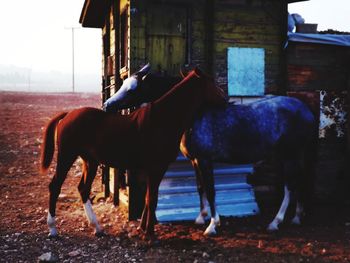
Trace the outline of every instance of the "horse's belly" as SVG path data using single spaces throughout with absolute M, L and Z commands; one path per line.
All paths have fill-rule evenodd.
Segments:
M 272 151 L 272 147 L 261 147 L 257 145 L 241 145 L 237 144 L 235 145 L 224 143 L 219 143 L 213 144 L 209 147 L 205 147 L 205 145 L 199 143 L 192 146 L 191 155 L 195 157 L 202 158 L 210 159 L 215 162 L 223 162 L 235 164 L 239 164 L 252 163 L 257 162 L 266 158 Z

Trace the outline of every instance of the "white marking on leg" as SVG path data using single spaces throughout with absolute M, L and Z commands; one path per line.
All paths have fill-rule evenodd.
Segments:
M 220 221 L 220 217 L 217 211 L 216 207 L 215 206 L 216 215 L 215 213 L 214 221 L 216 226 L 220 226 L 221 222 Z
M 48 213 L 47 222 L 49 229 L 49 235 L 50 237 L 54 237 L 58 235 L 58 233 L 55 223 L 55 217 L 52 217 L 49 211 Z
M 90 200 L 89 200 L 85 203 L 84 204 L 84 209 L 85 213 L 90 225 L 94 227 L 95 227 L 95 234 L 101 233 L 102 231 L 102 229 L 98 223 L 95 213 L 93 211 L 92 206 Z
M 297 225 L 301 225 L 301 220 L 302 214 L 304 210 L 303 211 L 303 206 L 298 200 L 296 208 L 296 213 L 294 217 L 291 222 L 292 224 Z
M 203 208 L 200 212 L 195 221 L 195 225 L 196 224 L 202 225 L 205 224 L 205 218 L 207 217 L 208 213 L 207 204 L 208 202 L 205 194 L 203 192 L 202 197 L 202 204 Z
M 204 208 L 199 214 L 195 220 L 195 224 L 201 225 L 205 224 L 205 216 L 203 216 Z
M 276 216 L 272 222 L 269 225 L 267 229 L 269 231 L 277 231 L 278 229 L 278 225 L 284 220 L 285 214 L 287 210 L 290 200 L 290 192 L 287 187 L 286 185 L 284 188 L 284 198 L 280 208 Z
M 216 226 L 220 226 L 220 217 L 218 213 L 216 212 L 215 216 L 213 217 L 211 217 L 211 221 L 209 225 L 206 229 L 204 233 L 204 235 L 208 236 L 215 235 L 217 234 L 216 230 Z

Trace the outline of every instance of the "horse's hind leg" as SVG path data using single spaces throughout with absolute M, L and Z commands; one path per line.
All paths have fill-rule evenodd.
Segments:
M 95 228 L 95 236 L 99 236 L 103 234 L 103 231 L 99 224 L 97 220 L 97 218 L 92 208 L 92 206 L 91 202 L 89 198 L 93 181 L 96 175 L 98 165 L 96 162 L 83 160 L 83 175 L 79 184 L 78 189 L 84 206 L 84 210 L 87 218 L 89 222 L 89 224 Z
M 291 192 L 286 185 L 284 188 L 284 197 L 280 208 L 277 214 L 273 220 L 269 225 L 267 229 L 269 231 L 276 231 L 279 229 L 278 227 L 281 222 L 283 222 L 285 215 L 286 212 L 290 202 L 290 198 Z
M 296 207 L 296 211 L 295 215 L 292 220 L 291 223 L 295 225 L 301 225 L 301 218 L 303 214 L 304 210 L 303 204 L 298 200 L 297 203 Z
M 301 225 L 301 220 L 304 215 L 304 210 L 308 210 L 310 206 L 311 198 L 313 190 L 313 184 L 315 168 L 314 165 L 314 160 L 315 156 L 313 156 L 314 152 L 307 152 L 307 155 L 304 154 L 302 159 L 301 166 L 301 170 L 297 179 L 297 202 L 295 215 L 292 220 L 291 223 L 295 225 Z
M 61 191 L 61 188 L 63 184 L 69 170 L 75 160 L 75 157 L 63 157 L 63 155 L 59 153 L 58 152 L 57 161 L 56 172 L 49 185 L 50 196 L 49 199 L 49 210 L 48 215 L 47 222 L 49 229 L 49 235 L 50 237 L 54 237 L 58 235 L 55 222 L 55 217 L 56 205 L 58 197 Z
M 299 169 L 299 165 L 298 161 L 294 160 L 290 160 L 286 161 L 283 161 L 282 166 L 280 167 L 283 174 L 285 184 L 284 189 L 284 197 L 281 205 L 279 210 L 277 214 L 273 220 L 269 225 L 267 228 L 268 231 L 277 231 L 279 228 L 279 224 L 284 221 L 285 215 L 287 210 L 290 203 L 291 195 L 293 189 L 294 191 L 295 187 L 296 179 L 298 175 Z
M 220 218 L 218 213 L 217 212 L 215 201 L 215 187 L 213 171 L 213 165 L 211 161 L 207 160 L 200 159 L 196 159 L 200 176 L 201 176 L 205 194 L 209 204 L 211 213 L 211 220 L 209 225 L 206 229 L 204 233 L 204 235 L 215 235 L 216 233 L 216 226 L 220 225 Z

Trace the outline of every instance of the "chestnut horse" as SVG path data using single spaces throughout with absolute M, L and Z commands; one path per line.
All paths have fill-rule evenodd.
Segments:
M 95 227 L 95 235 L 103 233 L 94 213 L 89 198 L 92 183 L 96 174 L 97 167 L 100 163 L 112 167 L 121 167 L 139 169 L 146 178 L 147 188 L 144 207 L 139 228 L 144 232 L 146 237 L 154 237 L 155 212 L 157 204 L 159 184 L 170 163 L 176 159 L 181 138 L 185 130 L 191 126 L 194 116 L 200 109 L 209 105 L 217 107 L 226 103 L 222 92 L 214 86 L 214 82 L 196 68 L 185 78 L 162 97 L 154 102 L 127 115 L 112 114 L 93 108 L 83 108 L 60 114 L 53 118 L 48 124 L 44 136 L 41 157 L 41 172 L 46 172 L 52 160 L 56 142 L 57 146 L 57 162 L 56 171 L 49 186 L 50 196 L 49 201 L 48 224 L 51 237 L 58 234 L 55 224 L 56 204 L 63 183 L 70 168 L 79 155 L 83 161 L 83 175 L 78 187 L 87 217 L 91 225 Z
M 213 173 L 213 162 L 220 162 L 236 164 L 253 163 L 272 156 L 276 158 L 280 168 L 278 172 L 285 184 L 283 201 L 277 214 L 268 227 L 269 232 L 278 230 L 278 226 L 284 219 L 286 211 L 290 202 L 291 194 L 296 193 L 297 204 L 296 213 L 291 223 L 300 224 L 301 217 L 304 212 L 304 207 L 311 195 L 317 139 L 317 124 L 313 115 L 309 108 L 299 100 L 295 98 L 280 96 L 267 96 L 263 99 L 244 105 L 229 104 L 224 108 L 206 110 L 197 115 L 193 125 L 184 135 L 180 147 L 182 153 L 189 158 L 195 170 L 200 201 L 200 213 L 195 222 L 199 224 L 204 224 L 207 213 L 207 201 L 208 201 L 211 213 L 211 222 L 203 234 L 211 235 L 216 233 L 215 226 L 220 224 L 220 219 L 215 204 L 215 193 Z M 113 107 L 120 109 L 124 104 L 124 100 L 127 100 L 129 105 L 133 106 L 133 99 L 145 101 L 147 97 L 142 98 L 143 94 L 149 94 L 148 96 L 156 97 L 162 94 L 158 88 L 152 88 L 159 86 L 170 88 L 166 81 L 161 85 L 163 77 L 157 77 L 150 74 L 146 77 L 129 82 L 129 80 L 124 83 L 120 91 L 122 95 L 111 99 Z M 133 84 L 132 93 L 128 92 L 130 83 Z

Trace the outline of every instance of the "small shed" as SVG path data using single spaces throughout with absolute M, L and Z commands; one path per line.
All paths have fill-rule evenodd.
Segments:
M 332 31 L 322 33 L 289 33 L 288 38 L 288 45 L 286 49 L 287 59 L 287 88 L 289 94 L 305 100 L 308 104 L 312 106 L 314 112 L 319 118 L 319 129 L 318 162 L 315 181 L 315 196 L 317 200 L 322 201 L 342 203 L 350 201 L 349 189 L 350 185 L 349 166 L 349 154 L 350 144 L 348 128 L 350 124 L 348 110 L 350 103 L 349 99 L 350 79 L 350 34 Z
M 181 67 L 199 66 L 214 77 L 217 85 L 224 89 L 232 99 L 239 98 L 263 96 L 268 93 L 287 94 L 287 73 L 285 45 L 287 38 L 287 25 L 288 3 L 300 1 L 298 0 L 171 0 L 116 0 L 112 1 L 102 0 L 85 0 L 80 19 L 83 27 L 101 28 L 103 49 L 102 60 L 102 101 L 106 100 L 118 90 L 121 84 L 120 80 L 129 76 L 147 62 L 151 63 L 153 71 L 170 76 L 177 76 Z M 129 217 L 132 218 L 132 211 L 140 199 L 136 193 L 134 198 L 133 190 L 129 186 Z M 106 169 L 104 178 L 107 191 L 109 186 L 108 180 L 110 172 L 116 174 L 115 170 L 110 171 Z M 129 185 L 136 182 L 128 181 Z

